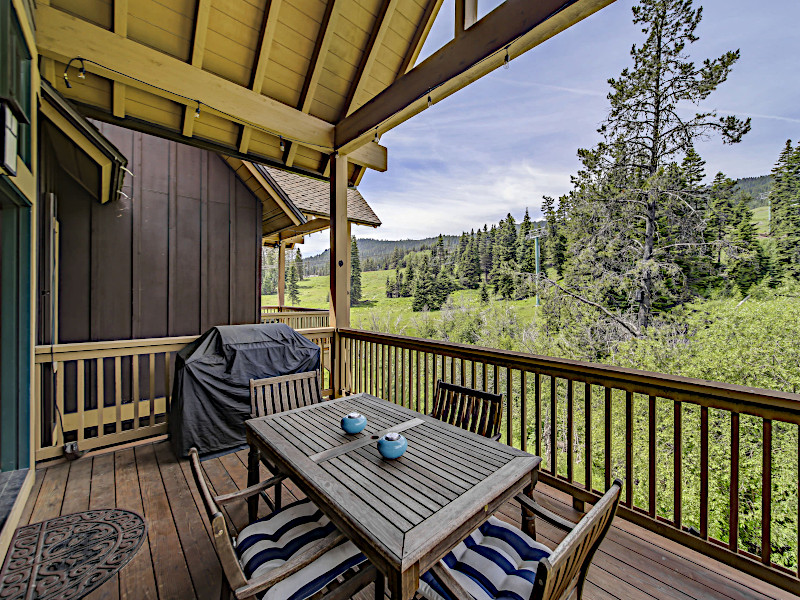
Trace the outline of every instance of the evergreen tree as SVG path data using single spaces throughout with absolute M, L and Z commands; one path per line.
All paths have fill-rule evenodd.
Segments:
M 404 297 L 409 297 L 413 295 L 415 282 L 415 273 L 414 264 L 412 260 L 408 260 L 408 265 L 406 273 L 405 282 L 406 286 L 405 287 L 406 292 Z
M 295 268 L 296 268 L 299 280 L 301 281 L 305 279 L 303 261 L 300 248 L 297 246 L 294 261 Z
M 350 289 L 350 306 L 356 305 L 361 301 L 362 297 L 361 265 L 357 241 L 355 236 L 351 237 L 351 266 Z
M 717 269 L 721 270 L 723 242 L 737 225 L 736 210 L 734 202 L 735 188 L 735 182 L 720 172 L 714 177 L 708 196 L 708 216 L 706 228 L 706 239 L 715 246 L 714 251 L 716 258 Z
M 385 289 L 385 294 L 387 298 L 392 298 L 393 296 L 393 290 L 394 288 L 390 275 L 387 274 Z
M 299 304 L 299 293 L 298 282 L 299 278 L 296 266 L 293 261 L 289 270 L 288 293 L 291 304 L 295 306 Z
M 415 282 L 413 299 L 412 304 L 412 311 L 417 312 L 421 311 L 427 307 L 430 308 L 433 283 L 429 257 L 426 252 L 423 256 Z
M 539 234 L 534 228 L 527 207 L 525 213 L 520 229 L 517 262 L 519 266 L 519 270 L 526 273 L 535 273 L 535 267 L 536 263 L 535 256 L 535 237 Z
M 493 265 L 493 240 L 494 224 L 492 227 L 492 231 L 490 232 L 485 224 L 481 237 L 480 258 L 480 267 L 484 277 L 484 282 L 488 282 L 488 277 Z
M 557 211 L 554 198 L 544 195 L 542 208 L 545 219 L 545 236 L 540 248 L 544 250 L 542 254 L 546 257 L 547 263 L 555 269 L 559 277 L 563 277 L 563 271 L 566 260 L 566 238 L 560 221 L 565 211 L 560 205 L 565 204 L 565 197 L 562 197 Z M 543 261 L 542 256 L 539 261 Z
M 483 282 L 480 286 L 480 302 L 483 304 L 487 304 L 489 301 L 489 297 L 487 285 Z
M 773 171 L 773 186 L 769 195 L 771 211 L 771 235 L 775 239 L 776 251 L 776 265 L 784 274 L 800 281 L 800 142 L 795 149 L 788 140 Z
M 768 266 L 763 249 L 757 239 L 752 210 L 747 205 L 746 201 L 742 199 L 736 209 L 736 218 L 738 222 L 731 241 L 737 251 L 730 267 L 730 276 L 743 296 L 745 296 L 752 285 L 757 283 L 767 274 Z

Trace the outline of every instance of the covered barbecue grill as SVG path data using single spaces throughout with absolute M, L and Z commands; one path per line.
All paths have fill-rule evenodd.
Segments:
M 186 457 L 191 447 L 196 447 L 201 455 L 222 452 L 240 447 L 246 443 L 244 422 L 250 415 L 249 380 L 316 370 L 320 368 L 320 348 L 285 324 L 254 324 L 214 327 L 177 353 L 169 426 L 173 446 L 178 457 Z

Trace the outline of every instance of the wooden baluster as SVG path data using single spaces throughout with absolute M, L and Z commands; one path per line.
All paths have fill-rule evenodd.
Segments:
M 550 399 L 551 407 L 550 412 L 551 430 L 550 435 L 551 433 L 551 473 L 555 476 L 557 476 L 557 393 L 557 382 L 556 377 L 551 375 L 550 378 Z
M 420 368 L 420 352 L 418 349 L 415 353 L 416 364 L 415 391 L 415 409 L 418 413 L 420 409 L 420 377 L 421 373 Z
M 497 394 L 499 387 L 499 367 L 496 363 L 493 366 L 493 393 Z
M 729 530 L 729 549 L 734 552 L 738 553 L 739 505 L 739 473 L 740 451 L 740 417 L 739 413 L 731 413 L 731 470 L 730 495 Z
M 542 413 L 541 390 L 541 379 L 543 376 L 539 373 L 534 373 L 534 381 L 535 425 L 535 451 L 536 455 L 541 457 L 542 453 Z
M 454 356 L 450 358 L 450 383 L 456 384 L 456 359 Z
M 611 485 L 611 475 L 612 441 L 611 437 L 612 419 L 612 390 L 606 386 L 604 392 L 605 396 L 604 419 L 604 434 L 605 456 L 605 463 L 604 467 L 605 473 L 605 489 L 609 489 Z
M 590 383 L 586 382 L 584 390 L 585 443 L 584 451 L 585 451 L 584 463 L 585 471 L 585 489 L 589 491 L 593 491 L 592 474 L 592 463 L 593 459 L 592 446 L 592 406 L 591 395 L 592 387 Z
M 165 395 L 165 410 L 168 415 L 171 407 L 171 391 L 170 378 L 171 380 L 170 372 L 171 354 L 169 351 L 164 353 L 164 373 Z
M 134 415 L 133 425 L 134 429 L 139 429 L 140 425 L 140 400 L 141 400 L 139 391 L 140 385 L 140 376 L 139 372 L 140 366 L 140 355 L 134 354 L 132 357 L 132 395 Z
M 520 446 L 523 451 L 527 451 L 527 372 L 521 369 L 520 374 L 520 388 L 521 392 L 520 399 L 521 404 L 520 407 Z
M 398 350 L 402 350 L 396 346 L 392 346 L 393 383 L 393 388 L 392 392 L 393 402 L 398 403 L 399 392 L 398 379 L 399 372 L 398 365 Z
M 656 449 L 657 445 L 656 434 L 656 397 L 651 395 L 649 398 L 649 429 L 648 433 L 649 449 L 649 463 L 648 467 L 649 471 L 649 507 L 649 514 L 651 518 L 656 518 L 656 490 L 657 480 L 656 465 Z
M 64 393 L 64 362 L 54 362 L 53 366 L 56 370 L 54 395 L 56 400 L 56 405 L 58 412 L 56 416 L 56 427 L 55 446 L 60 447 L 64 444 L 66 432 L 64 430 L 65 410 Z
M 474 360 L 470 361 L 471 369 L 471 382 L 470 387 L 477 390 L 478 388 L 476 382 L 476 364 Z
M 76 382 L 77 386 L 76 395 L 76 402 L 78 421 L 77 439 L 79 446 L 84 439 L 85 427 L 85 361 L 80 358 L 77 362 Z
M 513 397 L 512 393 L 513 389 L 513 372 L 511 368 L 507 367 L 506 370 L 506 412 L 507 416 L 506 423 L 506 444 L 513 447 Z
M 116 413 L 116 427 L 115 432 L 119 435 L 122 431 L 122 413 L 121 372 L 121 356 L 114 356 L 114 383 L 115 397 L 114 397 Z
M 460 358 L 460 384 L 463 388 L 465 385 L 465 369 L 464 367 L 465 363 L 463 358 Z
M 761 550 L 761 561 L 767 566 L 771 565 L 771 509 L 772 475 L 772 420 L 768 419 L 763 419 L 762 471 L 762 502 L 761 519 L 762 523 Z
M 428 353 L 423 353 L 424 365 L 424 382 L 423 387 L 424 395 L 424 399 L 423 414 L 429 414 L 429 382 L 429 372 L 429 357 Z
M 407 402 L 406 370 L 405 368 L 406 364 L 406 356 L 407 354 L 406 349 L 400 348 L 401 358 L 401 404 L 404 406 L 408 405 L 409 408 L 411 405 L 410 401 Z M 410 377 L 410 354 L 408 358 L 409 366 L 409 379 Z M 410 381 L 408 386 L 410 389 Z
M 673 466 L 674 488 L 674 526 L 680 530 L 682 529 L 682 403 L 678 401 L 674 401 L 674 439 L 673 443 L 674 449 L 674 462 Z
M 701 406 L 701 427 L 700 458 L 701 462 L 700 469 L 700 533 L 702 538 L 707 540 L 708 536 L 708 473 L 709 469 L 708 464 L 709 457 L 708 436 L 708 407 Z
M 566 382 L 567 386 L 567 478 L 569 482 L 573 482 L 574 476 L 574 412 L 573 389 L 573 381 L 569 378 Z
M 42 368 L 41 363 L 36 362 L 34 366 L 34 398 L 35 402 L 33 407 L 34 413 L 34 451 L 37 452 L 42 449 L 41 445 L 42 423 L 43 416 L 42 405 Z
M 104 396 L 105 389 L 104 380 L 104 359 L 99 357 L 96 361 L 96 378 L 97 400 L 97 434 L 99 438 L 105 435 L 104 424 L 104 411 L 105 405 Z
M 626 492 L 626 496 L 625 503 L 629 508 L 633 506 L 633 412 L 633 393 L 626 390 L 626 456 L 625 460 L 626 476 L 625 486 Z
M 150 412 L 148 426 L 153 427 L 155 424 L 155 354 L 151 353 L 149 356 L 149 374 Z
M 440 359 L 441 361 L 441 379 L 446 381 L 446 359 L 445 355 L 441 355 Z

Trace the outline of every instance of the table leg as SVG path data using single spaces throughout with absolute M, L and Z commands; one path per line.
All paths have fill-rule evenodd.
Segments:
M 259 480 L 260 455 L 258 449 L 251 445 L 248 455 L 248 476 L 247 483 L 248 487 L 257 484 Z M 259 493 L 248 498 L 248 512 L 249 522 L 254 522 L 257 518 Z
M 375 589 L 374 600 L 385 600 L 385 578 L 383 574 L 378 570 L 375 581 Z
M 412 600 L 419 586 L 419 563 L 415 563 L 405 571 L 401 573 L 394 572 L 389 575 L 388 580 L 389 589 L 392 600 Z
M 522 530 L 533 539 L 536 540 L 535 518 L 533 514 L 523 507 L 522 506 L 521 511 Z M 533 491 L 538 479 L 538 472 L 534 470 L 531 474 L 531 482 L 524 490 L 524 494 L 533 500 Z

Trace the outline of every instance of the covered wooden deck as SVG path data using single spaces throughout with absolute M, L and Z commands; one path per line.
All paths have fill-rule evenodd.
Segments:
M 116 577 L 88 596 L 91 600 L 108 599 L 164 600 L 219 599 L 222 574 L 211 541 L 209 525 L 201 511 L 201 502 L 192 479 L 188 462 L 176 460 L 168 441 L 158 441 L 38 468 L 34 487 L 19 526 L 87 509 L 116 507 L 134 510 L 144 515 L 149 525 L 148 539 L 139 554 Z M 691 598 L 738 599 L 795 598 L 791 594 L 618 518 L 594 560 L 584 598 L 590 599 L 613 598 L 628 599 L 663 598 L 687 600 Z M 205 470 L 217 494 L 235 491 L 246 486 L 246 450 L 204 462 Z M 579 514 L 572 509 L 570 497 L 540 483 L 537 487 L 537 501 L 566 517 L 576 520 Z M 564 535 L 538 521 L 538 538 L 553 547 Z M 519 506 L 509 503 L 501 510 L 500 518 L 519 524 Z M 241 526 L 246 520 L 246 506 L 230 507 L 228 515 L 235 524 Z M 288 482 L 284 498 L 302 497 L 300 490 Z M 371 589 L 354 596 L 354 600 L 372 599 Z

